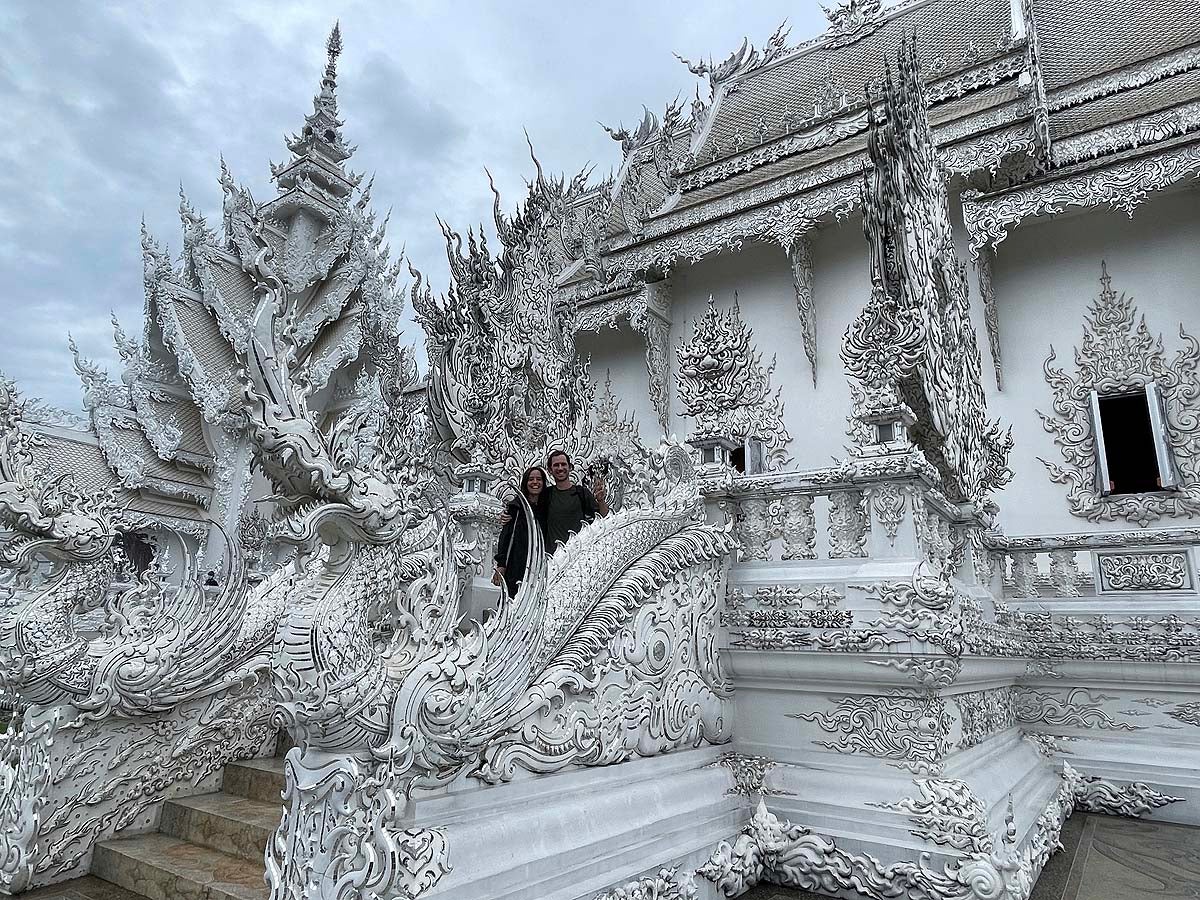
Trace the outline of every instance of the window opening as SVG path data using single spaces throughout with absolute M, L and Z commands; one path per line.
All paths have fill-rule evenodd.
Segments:
M 744 443 L 743 445 L 733 449 L 730 454 L 730 462 L 732 466 L 738 473 L 746 473 L 746 451 Z
M 1094 401 L 1099 420 L 1098 436 L 1101 452 L 1101 473 L 1103 494 L 1133 494 L 1163 490 L 1166 485 L 1161 475 L 1159 439 L 1154 424 L 1148 392 L 1142 391 L 1134 394 L 1110 395 L 1095 395 Z

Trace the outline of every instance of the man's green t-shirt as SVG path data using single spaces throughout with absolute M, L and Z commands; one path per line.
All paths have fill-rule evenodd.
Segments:
M 565 543 L 570 535 L 579 532 L 585 520 L 582 500 L 574 487 L 564 490 L 551 486 L 549 491 L 548 503 L 546 513 L 546 527 L 547 549 L 553 553 L 560 543 Z

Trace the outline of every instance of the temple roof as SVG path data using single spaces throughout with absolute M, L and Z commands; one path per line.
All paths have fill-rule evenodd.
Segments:
M 875 16 L 867 12 L 858 30 L 831 26 L 822 36 L 770 62 L 734 75 L 717 90 L 706 131 L 694 155 L 699 165 L 803 129 L 803 123 L 831 117 L 839 111 L 864 104 L 864 86 L 882 75 L 886 59 L 894 59 L 902 36 L 916 32 L 917 50 L 925 78 L 948 75 L 1008 51 L 1013 39 L 1010 0 L 925 0 L 879 11 Z
M 1165 2 L 1157 0 L 1034 0 L 1033 5 L 1041 52 L 1041 66 L 1046 88 L 1050 92 L 1094 75 L 1127 66 L 1200 41 L 1200 7 L 1194 2 Z

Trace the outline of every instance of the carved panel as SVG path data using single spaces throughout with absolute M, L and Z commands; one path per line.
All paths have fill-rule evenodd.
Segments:
M 1186 345 L 1168 362 L 1161 337 L 1153 337 L 1129 296 L 1115 294 L 1105 264 L 1101 263 L 1101 293 L 1089 308 L 1081 344 L 1075 351 L 1076 371 L 1073 376 L 1051 364 L 1058 358 L 1053 346 L 1042 367 L 1055 399 L 1052 416 L 1038 411 L 1044 426 L 1062 453 L 1063 464 L 1042 460 L 1052 481 L 1067 486 L 1067 500 L 1072 514 L 1093 522 L 1126 519 L 1144 526 L 1162 517 L 1179 517 L 1200 514 L 1200 343 L 1180 326 L 1180 336 Z M 1102 495 L 1099 480 L 1098 449 L 1091 405 L 1091 391 L 1101 395 L 1144 390 L 1152 381 L 1162 402 L 1164 440 L 1172 456 L 1178 489 L 1136 494 Z
M 917 772 L 936 773 L 950 748 L 949 735 L 952 723 L 944 700 L 936 695 L 909 695 L 899 693 L 887 695 L 866 695 L 835 698 L 834 708 L 827 712 L 791 713 L 787 717 L 814 723 L 832 737 L 828 740 L 818 740 L 813 743 L 841 753 L 857 753 L 896 761 L 897 766 Z
M 780 388 L 771 388 L 775 361 L 765 368 L 752 342 L 752 330 L 743 322 L 736 296 L 732 308 L 724 314 L 719 312 L 711 295 L 705 313 L 694 323 L 692 339 L 676 347 L 679 364 L 678 389 L 684 414 L 696 420 L 695 434 L 716 435 L 742 440 L 752 438 L 762 441 L 766 471 L 777 471 L 790 464 L 791 458 L 786 449 L 792 438 L 783 423 L 784 408 Z
M 1123 553 L 1096 553 L 1100 593 L 1121 592 L 1177 591 L 1189 591 L 1193 589 L 1193 580 L 1188 554 L 1182 551 L 1165 551 L 1161 552 Z
M 789 494 L 780 499 L 780 529 L 783 542 L 782 558 L 786 560 L 799 559 L 814 559 L 817 555 L 815 547 L 816 536 L 815 523 L 812 506 L 813 500 L 812 495 L 802 494 Z
M 896 482 L 885 482 L 870 490 L 871 503 L 874 519 L 884 530 L 890 545 L 894 546 L 905 511 L 906 501 L 905 492 Z
M 830 558 L 866 557 L 867 520 L 864 492 L 860 490 L 836 491 L 830 495 L 829 526 Z

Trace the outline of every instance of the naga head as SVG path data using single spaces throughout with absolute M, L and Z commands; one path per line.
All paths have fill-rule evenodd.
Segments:
M 390 287 L 390 275 L 379 274 L 362 292 L 363 310 L 360 316 L 363 356 L 368 368 L 359 385 L 365 395 L 332 426 L 323 426 L 308 405 L 309 384 L 303 350 L 297 344 L 294 325 L 297 301 L 274 270 L 260 224 L 259 253 L 248 267 L 259 295 L 242 361 L 244 411 L 256 445 L 258 465 L 273 483 L 280 514 L 272 530 L 281 541 L 309 545 L 319 539 L 330 545 L 345 540 L 378 544 L 391 543 L 428 516 L 419 498 L 424 492 L 411 462 L 422 440 L 405 392 L 418 378 L 412 356 L 399 348 L 396 324 L 401 310 Z
M 27 569 L 38 555 L 61 561 L 87 562 L 97 559 L 109 552 L 116 534 L 115 518 L 119 508 L 113 494 L 93 498 L 81 492 L 70 474 L 52 478 L 35 463 L 34 451 L 38 444 L 39 437 L 21 425 L 23 405 L 13 382 L 0 375 L 0 527 L 13 533 L 0 549 L 0 568 Z

